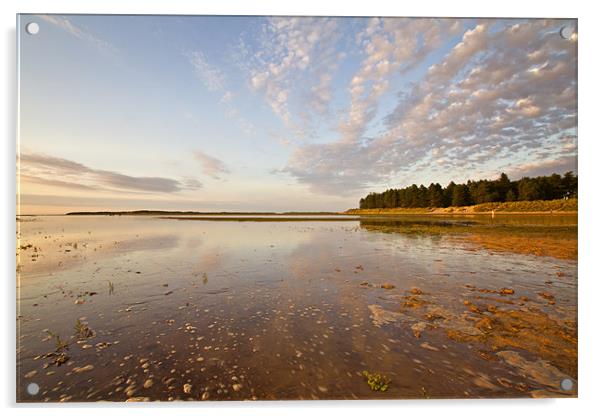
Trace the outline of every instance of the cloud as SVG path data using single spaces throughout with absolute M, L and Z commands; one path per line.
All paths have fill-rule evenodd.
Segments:
M 526 176 L 531 177 L 549 175 L 555 173 L 562 174 L 570 171 L 577 173 L 577 156 L 565 156 L 558 159 L 550 160 L 543 160 L 525 164 L 510 170 L 508 170 L 508 175 L 515 180 Z
M 365 132 L 368 125 L 376 115 L 380 98 L 389 91 L 390 85 L 389 79 L 411 70 L 419 64 L 434 50 L 440 46 L 442 39 L 456 32 L 459 28 L 459 21 L 449 19 L 371 18 L 368 22 L 365 29 L 358 34 L 358 42 L 363 47 L 364 57 L 359 69 L 353 77 L 348 89 L 351 101 L 349 110 L 346 117 L 341 120 L 338 128 L 342 141 L 352 142 L 360 140 Z
M 576 38 L 570 41 L 560 39 L 557 28 L 568 23 L 556 20 L 497 21 L 486 21 L 470 25 L 456 44 L 441 58 L 424 72 L 411 87 L 397 92 L 397 102 L 394 108 L 380 120 L 383 126 L 380 132 L 367 137 L 367 127 L 375 118 L 382 95 L 389 90 L 392 78 L 417 65 L 457 29 L 457 21 L 445 19 L 445 26 L 433 29 L 433 20 L 425 19 L 421 29 L 402 19 L 380 20 L 372 19 L 358 38 L 364 48 L 364 60 L 348 86 L 351 99 L 349 111 L 339 125 L 339 137 L 335 142 L 307 144 L 297 147 L 283 170 L 318 194 L 342 191 L 356 193 L 372 186 L 389 186 L 421 172 L 457 172 L 470 171 L 472 176 L 491 173 L 498 169 L 519 162 L 532 171 L 544 166 L 564 169 L 567 165 L 552 163 L 561 160 L 565 161 L 577 155 L 572 136 L 576 127 Z
M 77 162 L 66 159 L 40 154 L 30 154 L 22 153 L 18 158 L 21 180 L 51 186 L 55 186 L 79 190 L 130 191 L 148 193 L 173 193 L 184 190 L 193 190 L 200 189 L 202 185 L 199 181 L 193 180 L 178 181 L 173 179 L 158 177 L 136 177 L 112 171 L 94 169 Z
M 272 111 L 295 136 L 304 138 L 315 134 L 312 118 L 323 117 L 329 112 L 333 94 L 332 84 L 337 67 L 344 54 L 337 50 L 337 44 L 342 36 L 338 26 L 338 19 L 301 17 L 272 17 L 261 27 L 255 53 L 250 52 L 251 47 L 241 39 L 237 61 L 246 72 L 250 89 L 261 94 Z
M 255 134 L 255 127 L 253 123 L 241 116 L 233 102 L 234 95 L 232 91 L 227 88 L 227 82 L 225 74 L 216 66 L 211 64 L 202 51 L 188 51 L 183 54 L 189 61 L 193 69 L 195 75 L 205 86 L 209 91 L 222 94 L 218 102 L 225 109 L 225 113 L 227 117 L 235 121 L 241 130 L 246 133 L 251 135 Z
M 66 17 L 55 15 L 39 15 L 40 18 L 47 22 L 52 24 L 73 36 L 103 51 L 114 53 L 119 50 L 109 42 L 92 34 L 86 29 L 74 23 Z
M 204 54 L 200 51 L 193 51 L 185 53 L 185 54 L 193 68 L 195 74 L 203 83 L 209 91 L 220 91 L 224 90 L 224 86 L 225 78 L 222 72 L 217 68 L 209 64 Z
M 202 170 L 204 174 L 213 178 L 214 179 L 221 179 L 221 175 L 228 174 L 229 172 L 224 162 L 201 151 L 198 150 L 193 152 L 194 157 L 201 165 Z

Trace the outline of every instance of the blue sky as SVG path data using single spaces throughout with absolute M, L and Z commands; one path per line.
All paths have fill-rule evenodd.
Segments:
M 22 213 L 58 213 L 78 209 L 274 210 L 342 210 L 356 205 L 359 198 L 369 191 L 420 183 L 497 177 L 502 170 L 514 177 L 576 170 L 576 24 L 569 20 L 520 20 L 243 17 L 23 15 L 20 20 L 20 188 Z M 37 35 L 28 35 L 23 28 L 31 21 L 40 25 Z M 572 36 L 567 40 L 558 35 L 564 25 Z

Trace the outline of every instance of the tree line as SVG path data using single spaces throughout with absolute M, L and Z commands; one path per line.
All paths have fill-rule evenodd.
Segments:
M 527 177 L 514 181 L 509 180 L 508 176 L 503 172 L 497 180 L 485 180 L 471 181 L 461 184 L 450 182 L 447 187 L 443 187 L 438 183 L 431 183 L 428 187 L 414 184 L 405 188 L 395 189 L 389 189 L 380 193 L 371 193 L 365 197 L 360 199 L 359 207 L 363 209 L 380 208 L 427 208 L 425 207 L 440 208 L 452 206 L 465 206 L 491 202 L 529 201 L 536 200 L 549 200 L 567 198 L 577 198 L 577 176 L 571 170 L 562 176 L 558 174 L 531 178 Z

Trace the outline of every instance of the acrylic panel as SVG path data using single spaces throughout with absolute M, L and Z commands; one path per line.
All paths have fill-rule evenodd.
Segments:
M 18 15 L 17 272 L 17 402 L 168 401 L 577 397 L 577 20 L 545 19 L 102 15 Z

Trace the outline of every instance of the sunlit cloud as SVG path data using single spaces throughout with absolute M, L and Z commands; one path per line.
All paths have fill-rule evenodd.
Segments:
M 379 73 L 378 66 L 393 54 L 394 47 L 387 45 L 371 22 L 366 27 L 367 45 L 382 45 L 366 47 L 364 63 L 350 84 L 351 107 L 347 117 L 340 127 L 339 140 L 331 143 L 302 145 L 294 150 L 284 170 L 316 192 L 327 193 L 343 189 L 349 192 L 358 192 L 374 184 L 382 184 L 416 170 L 428 172 L 443 166 L 449 171 L 468 168 L 483 173 L 513 158 L 526 166 L 532 161 L 538 161 L 575 160 L 575 147 L 553 145 L 545 147 L 555 137 L 574 130 L 576 126 L 576 42 L 562 40 L 553 29 L 559 22 L 539 20 L 512 24 L 500 29 L 494 28 L 493 22 L 479 23 L 466 30 L 461 39 L 444 58 L 431 66 L 422 79 L 418 80 L 410 91 L 399 93 L 396 107 L 382 120 L 385 128 L 380 134 L 366 137 L 366 125 L 375 116 L 380 92 L 374 85 L 386 83 L 388 77 L 399 76 L 399 65 L 395 71 L 383 70 Z M 576 168 L 574 162 L 556 165 L 559 169 Z M 450 20 L 443 33 L 452 30 L 454 24 Z M 411 34 L 402 35 L 411 40 Z
M 222 161 L 199 150 L 193 152 L 194 158 L 200 163 L 202 171 L 204 174 L 214 179 L 221 179 L 222 176 L 229 173 L 229 171 L 226 166 Z
M 107 170 L 94 169 L 80 163 L 61 158 L 39 154 L 22 154 L 17 158 L 22 180 L 29 182 L 79 190 L 111 191 L 109 190 L 155 193 L 172 193 L 184 190 L 196 190 L 202 188 L 200 181 L 188 179 L 183 181 L 160 177 L 138 177 Z

